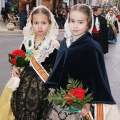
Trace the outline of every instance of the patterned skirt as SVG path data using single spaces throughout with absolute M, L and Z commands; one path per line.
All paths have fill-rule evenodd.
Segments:
M 109 43 L 113 43 L 113 44 L 117 42 L 117 39 L 115 34 L 111 26 L 109 26 L 108 29 L 108 41 Z
M 40 78 L 36 73 L 32 67 L 27 67 L 22 71 L 21 75 L 21 79 L 19 87 L 16 91 L 13 92 L 11 100 L 11 106 L 13 113 L 15 117 L 15 120 L 45 120 L 47 116 L 49 109 L 51 109 L 49 102 L 46 100 L 44 100 L 46 96 L 47 96 L 49 91 L 44 87 L 43 82 Z

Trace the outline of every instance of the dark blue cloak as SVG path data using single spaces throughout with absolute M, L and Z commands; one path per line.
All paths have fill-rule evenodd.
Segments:
M 111 92 L 109 84 L 105 66 L 103 52 L 101 46 L 97 42 L 93 40 L 90 33 L 87 33 L 85 34 L 79 38 L 67 48 L 66 44 L 66 40 L 64 37 L 64 39 L 61 43 L 59 51 L 54 65 L 53 70 L 46 83 L 45 82 L 45 86 L 50 87 L 58 87 L 66 88 L 66 86 L 68 82 L 68 75 L 73 78 L 73 79 L 82 81 L 84 88 L 89 88 L 89 89 L 88 93 L 92 93 L 93 99 L 91 102 L 92 103 L 98 103 L 115 104 L 115 102 L 111 94 Z

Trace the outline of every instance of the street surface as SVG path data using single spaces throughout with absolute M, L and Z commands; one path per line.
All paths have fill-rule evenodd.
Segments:
M 8 61 L 8 53 L 10 53 L 15 49 L 19 48 L 19 46 L 23 39 L 23 35 L 21 34 L 11 34 L 4 33 L 0 34 L 0 94 L 1 94 L 3 89 L 5 85 L 9 79 L 11 75 L 11 66 L 9 62 Z M 112 93 L 115 100 L 116 101 L 119 108 L 120 109 L 120 78 L 120 32 L 117 37 L 118 39 L 117 43 L 115 44 L 109 44 L 109 53 L 108 53 L 104 55 L 105 59 L 105 62 L 107 70 L 109 80 Z M 58 39 L 62 40 L 63 36 L 63 32 L 60 32 L 58 36 Z

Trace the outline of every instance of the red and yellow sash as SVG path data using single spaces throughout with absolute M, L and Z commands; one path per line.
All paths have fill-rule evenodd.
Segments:
M 49 74 L 47 72 L 39 62 L 38 64 L 38 61 L 34 58 L 36 57 L 32 56 L 30 57 L 30 61 L 32 65 L 32 66 L 38 75 L 43 81 L 43 82 L 47 82 L 46 81 L 49 76 Z

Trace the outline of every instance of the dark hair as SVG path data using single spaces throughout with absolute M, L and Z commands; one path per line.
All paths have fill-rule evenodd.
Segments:
M 110 13 L 110 11 L 115 12 L 113 10 L 109 10 Z
M 51 17 L 49 11 L 47 9 L 43 8 L 39 8 L 35 10 L 34 10 L 31 15 L 31 23 L 33 23 L 33 15 L 40 13 L 41 13 L 47 16 L 48 18 L 49 24 L 51 24 L 52 20 L 51 22 Z
M 78 11 L 86 15 L 87 17 L 88 27 L 88 31 L 91 27 L 92 21 L 92 12 L 90 8 L 88 8 L 90 7 L 84 4 L 77 4 L 71 8 L 70 13 L 73 11 Z M 70 15 L 69 17 L 69 22 L 70 20 Z
M 2 7 L 1 11 L 5 10 L 5 7 Z
M 99 6 L 94 6 L 93 8 L 93 12 L 95 12 L 100 8 L 102 7 Z

